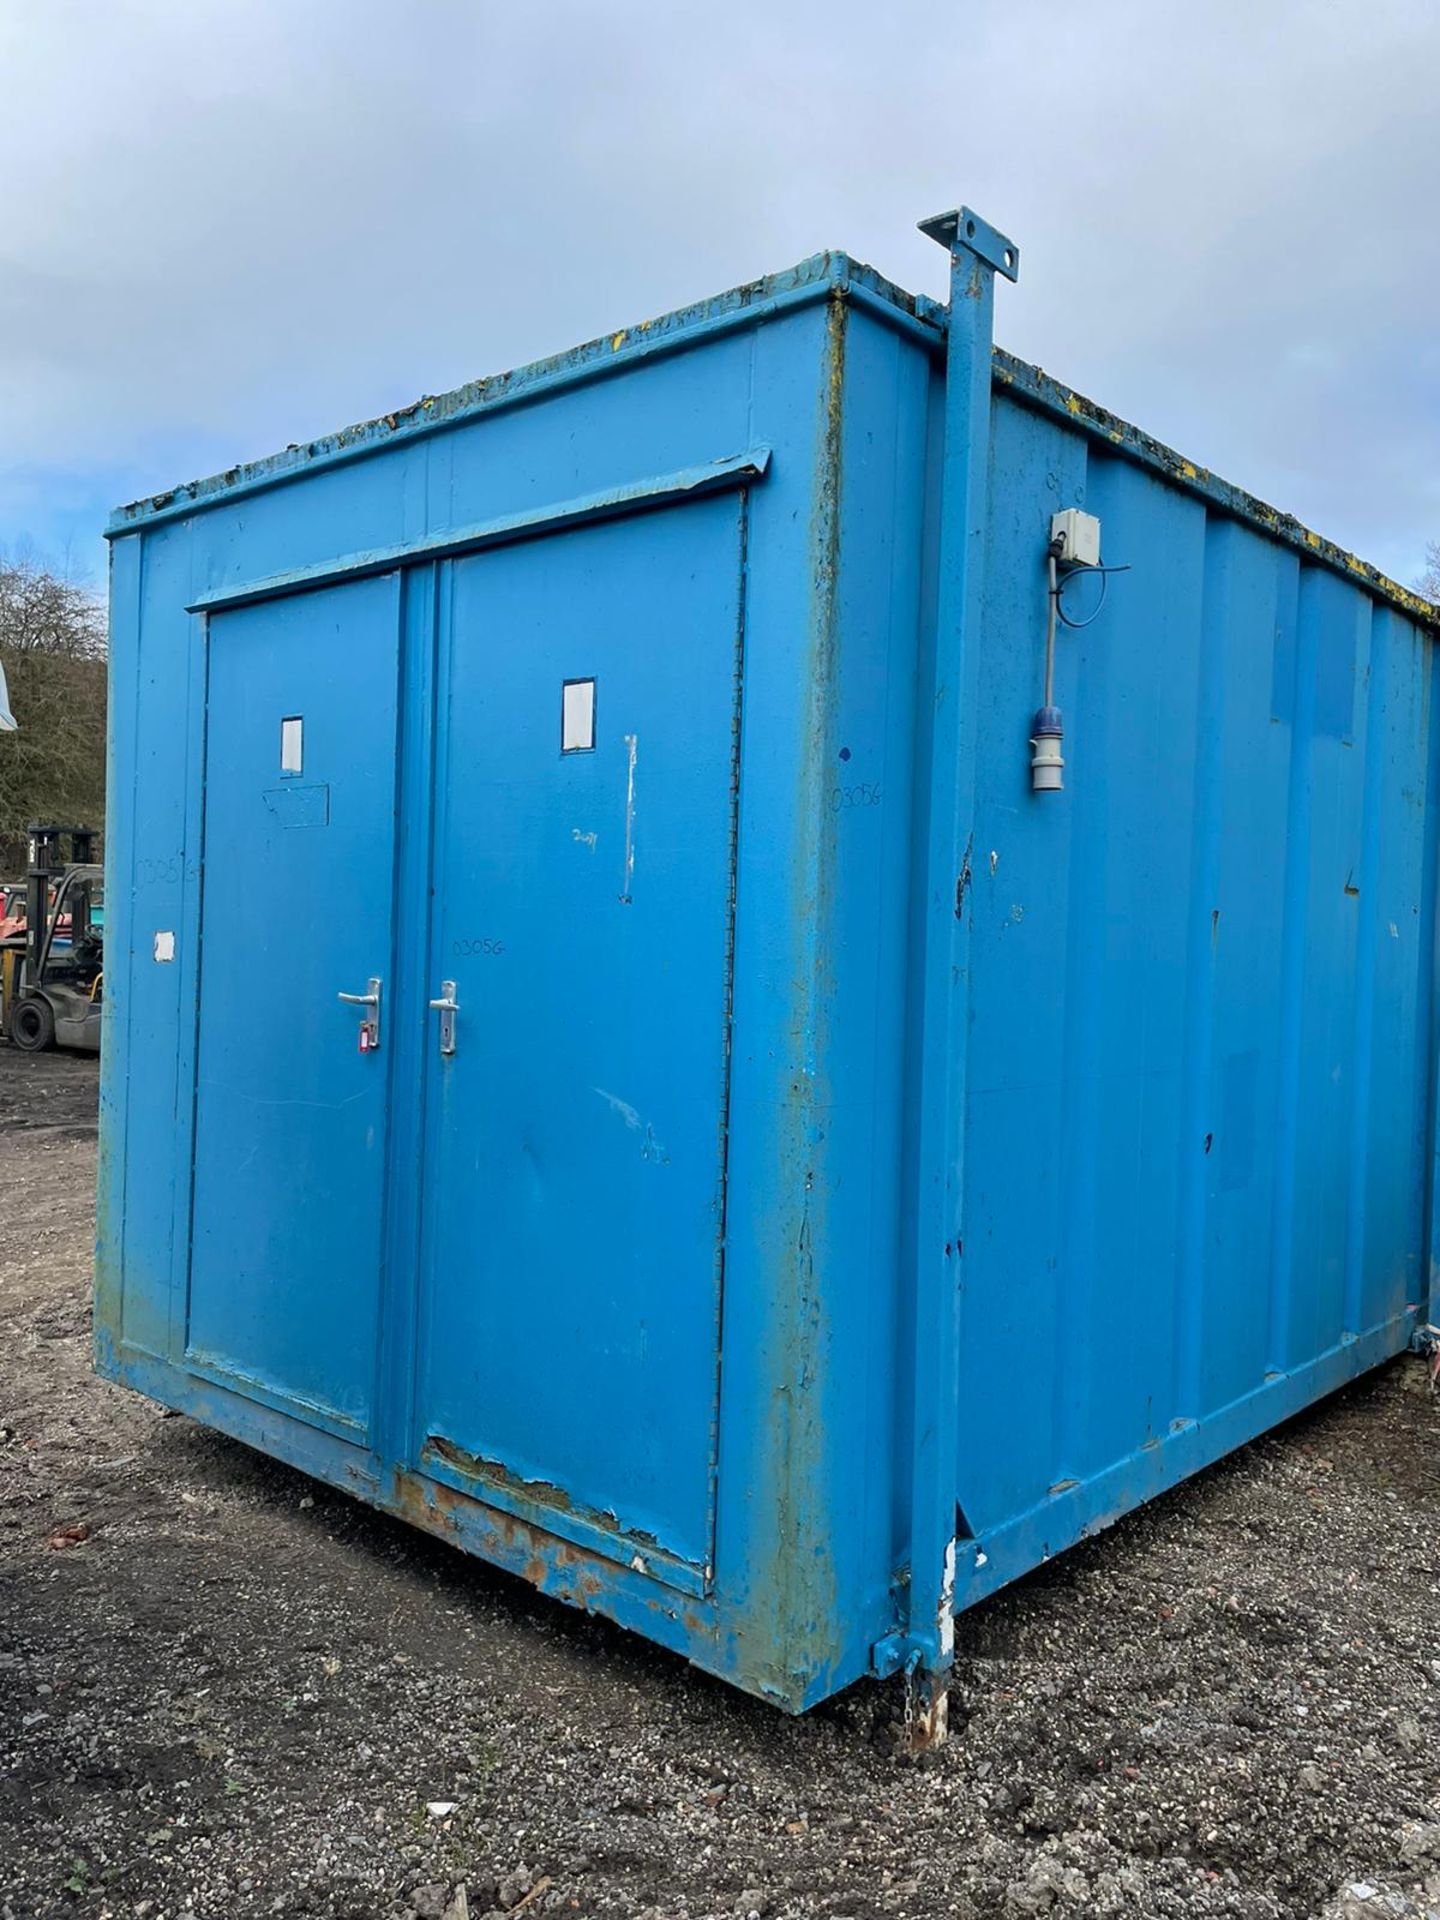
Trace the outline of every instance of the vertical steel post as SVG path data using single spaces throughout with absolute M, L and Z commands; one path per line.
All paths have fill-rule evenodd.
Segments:
M 1430 1361 L 1433 1381 L 1440 1380 L 1440 881 L 1437 877 L 1437 850 L 1440 846 L 1440 677 L 1432 675 L 1426 721 L 1429 756 L 1427 775 L 1421 925 L 1427 929 L 1430 946 L 1428 1051 L 1429 1057 L 1428 1126 L 1429 1180 L 1427 1186 L 1428 1220 L 1423 1272 L 1417 1288 L 1419 1312 L 1412 1345 Z
M 908 1632 L 905 1638 L 908 1737 L 915 1748 L 938 1744 L 946 1735 L 946 1678 L 953 1659 L 953 1609 L 957 1535 L 958 1355 L 970 909 L 971 829 L 975 781 L 975 714 L 987 517 L 994 275 L 1018 279 L 1019 250 L 989 224 L 964 207 L 920 223 L 920 230 L 950 250 L 951 262 L 924 918 L 918 1109 L 914 1358 L 914 1427 Z

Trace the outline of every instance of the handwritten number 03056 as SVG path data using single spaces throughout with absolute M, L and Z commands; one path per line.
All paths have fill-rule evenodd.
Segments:
M 859 783 L 853 786 L 837 787 L 832 790 L 830 803 L 832 811 L 878 806 L 882 803 L 882 789 L 879 784 Z
M 505 943 L 501 939 L 477 937 L 475 938 L 458 938 L 452 942 L 452 952 L 455 957 L 501 957 L 505 951 Z

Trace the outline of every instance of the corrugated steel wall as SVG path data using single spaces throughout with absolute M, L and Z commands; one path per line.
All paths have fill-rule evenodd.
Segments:
M 1129 1505 L 1154 1477 L 1145 1457 L 1304 1365 L 1356 1345 L 1387 1351 L 1405 1342 L 1404 1307 L 1423 1298 L 1427 1217 L 1435 805 L 1432 640 L 1371 590 L 1138 463 L 1080 426 L 996 385 L 973 871 L 959 1501 L 975 1531 L 1040 1528 L 1072 1483 L 1097 1484 L 1105 1506 Z M 1041 693 L 1049 516 L 1075 504 L 1102 518 L 1105 563 L 1124 566 L 1092 626 L 1059 634 L 1056 697 L 1066 716 L 1064 795 L 1031 796 L 1026 738 Z M 1005 1553 L 981 1558 L 971 1594 L 1005 1577 Z M 1098 586 L 1081 581 L 1068 597 L 1079 618 L 1097 604 Z

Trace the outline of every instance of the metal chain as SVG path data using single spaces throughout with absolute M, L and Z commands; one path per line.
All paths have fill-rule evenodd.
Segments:
M 916 1675 L 919 1657 L 917 1653 L 906 1665 L 903 1676 L 903 1692 L 902 1719 L 905 1751 L 910 1754 L 914 1749 L 914 1732 L 916 1692 Z

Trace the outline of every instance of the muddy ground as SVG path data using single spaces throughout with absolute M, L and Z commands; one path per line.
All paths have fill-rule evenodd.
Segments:
M 220 1916 L 640 1915 L 1289 1916 L 1440 1913 L 1440 1419 L 1420 1363 L 1406 1359 L 967 1616 L 961 1628 L 950 1747 L 920 1766 L 890 1756 L 886 1699 L 865 1687 L 797 1724 L 732 1694 L 637 1640 L 536 1597 L 525 1586 L 89 1374 L 88 1355 L 95 1091 L 93 1062 L 0 1053 L 0 1916 Z

